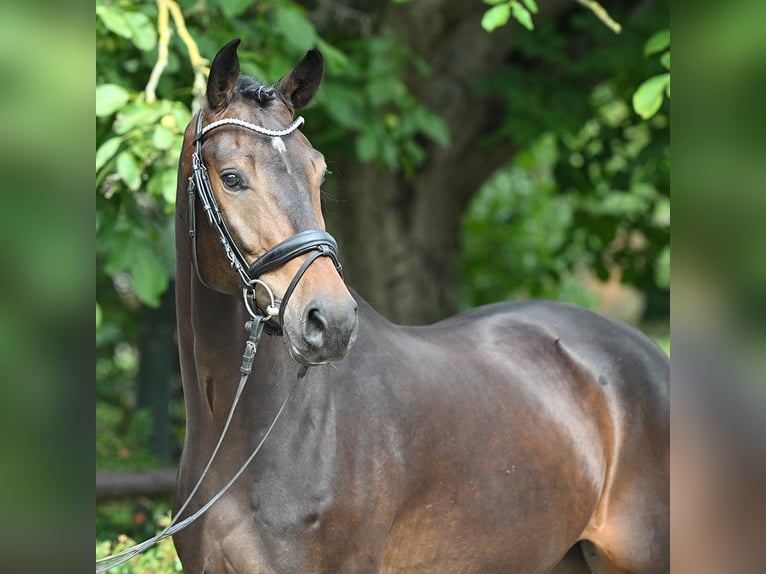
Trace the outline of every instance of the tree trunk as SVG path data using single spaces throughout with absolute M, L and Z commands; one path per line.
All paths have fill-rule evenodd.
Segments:
M 497 72 L 512 51 L 512 38 L 521 30 L 513 24 L 492 34 L 481 34 L 481 18 L 488 6 L 480 2 L 452 2 L 444 0 L 424 0 L 403 5 L 389 3 L 376 17 L 375 29 L 391 27 L 399 39 L 429 64 L 432 73 L 426 78 L 414 75 L 406 80 L 410 89 L 426 107 L 444 118 L 450 130 L 450 142 L 446 149 L 430 142 L 426 144 L 428 158 L 410 178 L 373 165 L 344 164 L 340 171 L 342 201 L 333 204 L 328 215 L 328 225 L 340 242 L 348 281 L 383 314 L 395 322 L 409 324 L 429 323 L 453 314 L 457 309 L 458 280 L 457 269 L 462 214 L 470 198 L 492 172 L 510 160 L 513 150 L 511 141 L 484 148 L 479 142 L 496 128 L 503 114 L 500 104 L 478 94 L 474 87 L 476 80 Z M 323 4 L 316 17 L 320 26 L 333 15 L 332 3 Z M 543 18 L 572 3 L 561 0 L 547 4 Z

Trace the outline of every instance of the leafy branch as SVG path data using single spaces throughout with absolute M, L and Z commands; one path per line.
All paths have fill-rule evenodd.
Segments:
M 190 62 L 194 71 L 193 94 L 196 100 L 204 94 L 206 78 L 209 72 L 206 59 L 201 56 L 197 44 L 189 33 L 181 9 L 174 0 L 157 0 L 158 12 L 157 24 L 158 34 L 158 57 L 145 89 L 147 103 L 156 101 L 156 88 L 160 78 L 168 62 L 168 49 L 171 33 L 171 29 L 169 25 L 169 17 L 171 15 L 179 36 L 187 48 Z
M 661 53 L 659 57 L 660 64 L 669 71 L 651 77 L 644 81 L 636 90 L 633 96 L 633 107 L 637 114 L 645 120 L 654 116 L 659 110 L 663 102 L 664 96 L 670 99 L 670 32 L 667 28 L 657 32 L 649 38 L 644 47 L 645 56 Z
M 482 18 L 481 25 L 487 32 L 491 32 L 495 29 L 504 26 L 512 16 L 521 24 L 530 31 L 534 29 L 532 14 L 538 14 L 538 8 L 535 0 L 483 0 L 492 7 L 486 11 Z M 574 0 L 579 4 L 587 8 L 600 20 L 615 33 L 621 33 L 622 26 L 611 17 L 603 6 L 594 0 Z
M 488 33 L 506 24 L 512 16 L 521 24 L 529 30 L 534 30 L 534 25 L 531 14 L 539 12 L 535 0 L 521 0 L 521 2 L 516 0 L 485 0 L 483 1 L 493 7 L 486 11 L 482 18 L 481 25 Z
M 610 29 L 617 34 L 621 33 L 622 26 L 611 17 L 601 4 L 593 0 L 574 0 L 579 4 L 587 8 Z

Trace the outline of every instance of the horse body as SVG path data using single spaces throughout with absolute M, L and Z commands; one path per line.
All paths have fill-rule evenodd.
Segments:
M 272 438 L 231 492 L 185 532 L 175 536 L 185 567 L 192 572 L 391 572 L 549 572 L 578 540 L 590 538 L 610 544 L 601 551 L 614 556 L 630 545 L 639 545 L 624 560 L 643 562 L 633 572 L 652 572 L 666 551 L 668 500 L 666 468 L 647 469 L 645 460 L 667 460 L 667 365 L 659 350 L 629 328 L 572 306 L 540 302 L 496 305 L 472 311 L 430 327 L 400 327 L 389 324 L 360 299 L 359 337 L 342 363 L 313 366 L 303 376 Z M 228 461 L 199 497 L 204 501 L 222 485 L 251 451 L 301 369 L 278 339 L 265 339 L 220 459 Z M 210 406 L 203 382 L 196 397 L 186 389 L 191 422 L 183 462 L 198 461 L 180 475 L 179 499 L 190 490 L 216 440 L 234 392 L 242 335 L 234 328 L 231 342 L 214 336 L 209 324 L 197 329 L 206 336 L 196 338 L 197 356 L 220 355 L 228 348 L 232 358 L 205 375 L 220 403 Z M 236 315 L 241 303 L 226 312 L 211 305 L 196 305 L 218 318 Z M 195 421 L 191 413 L 206 413 Z
M 668 453 L 669 447 L 668 360 L 659 348 L 634 329 L 577 307 L 547 302 L 500 304 L 477 309 L 425 328 L 391 325 L 354 293 L 353 300 L 326 257 L 302 268 L 304 255 L 263 276 L 282 291 L 296 272 L 303 274 L 284 316 L 284 337 L 262 337 L 252 371 L 218 457 L 185 514 L 195 511 L 227 482 L 256 446 L 294 384 L 281 419 L 251 465 L 228 492 L 198 520 L 173 537 L 185 571 L 208 573 L 533 573 L 562 572 L 564 555 L 569 571 L 657 573 L 668 570 Z M 190 174 L 192 129 L 188 129 L 179 169 L 176 290 L 179 345 L 187 415 L 186 436 L 176 492 L 176 509 L 193 488 L 221 432 L 236 391 L 248 315 L 215 236 L 200 227 L 197 256 L 189 241 L 187 214 L 205 215 L 197 204 L 190 207 L 185 187 Z M 277 221 L 277 207 L 252 205 L 249 217 L 237 214 L 285 173 L 318 198 L 317 155 L 298 131 L 272 147 L 233 128 L 205 144 L 214 189 L 234 236 L 248 256 L 260 242 L 267 248 L 280 238 L 258 239 L 247 218 L 260 218 L 288 234 L 323 225 L 317 205 L 292 207 L 291 220 Z M 231 114 L 277 128 L 289 124 L 290 116 L 278 101 L 255 107 L 235 90 L 239 69 L 234 42 L 223 49 L 212 63 L 205 114 L 213 118 Z M 308 57 L 276 85 L 285 100 L 307 102 L 316 88 L 316 55 Z M 256 150 L 264 160 L 252 173 L 245 160 L 228 161 L 227 154 L 240 148 Z M 242 192 L 249 178 L 262 180 L 258 190 Z M 306 172 L 309 184 L 295 179 Z

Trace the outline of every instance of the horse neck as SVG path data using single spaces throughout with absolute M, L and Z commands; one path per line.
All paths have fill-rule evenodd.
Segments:
M 188 224 L 182 214 L 187 214 L 187 194 L 181 191 L 180 184 L 177 199 L 176 236 L 176 303 L 179 353 L 187 416 L 187 421 L 191 426 L 210 427 L 211 418 L 214 427 L 225 419 L 240 379 L 240 367 L 247 334 L 244 327 L 247 317 L 243 301 L 239 298 L 213 291 L 201 283 L 193 267 L 191 257 L 191 243 L 188 232 Z M 256 363 L 272 363 L 276 360 L 282 360 L 279 346 L 264 335 L 259 345 Z M 251 380 L 259 374 L 254 371 L 260 370 L 256 364 Z

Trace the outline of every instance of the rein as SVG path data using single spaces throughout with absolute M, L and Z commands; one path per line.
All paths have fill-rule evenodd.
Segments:
M 201 485 L 211 466 L 222 444 L 248 377 L 248 373 L 241 376 L 236 394 L 220 436 L 203 471 L 193 489 L 169 524 L 163 531 L 151 538 L 114 554 L 106 556 L 96 560 L 96 574 L 104 572 L 129 560 L 147 550 L 162 540 L 182 530 L 200 517 L 217 501 L 221 498 L 243 473 L 258 453 L 281 416 L 301 377 L 300 375 L 288 392 L 270 425 L 257 445 L 245 461 L 224 486 L 201 507 L 191 515 L 179 522 L 179 518 Z
M 201 140 L 211 130 L 224 125 L 235 125 L 269 137 L 281 137 L 294 132 L 305 120 L 300 116 L 284 130 L 273 130 L 234 118 L 224 118 L 203 128 L 201 110 L 197 117 L 192 160 L 193 175 L 188 179 L 189 211 L 189 234 L 192 239 L 192 259 L 197 278 L 209 289 L 201 275 L 197 257 L 196 198 L 197 194 L 210 225 L 215 229 L 227 260 L 238 275 L 242 286 L 245 308 L 252 318 L 244 324 L 249 335 L 245 345 L 240 368 L 240 381 L 220 436 L 196 484 L 166 528 L 153 537 L 119 552 L 96 560 L 96 573 L 104 572 L 135 557 L 160 541 L 182 530 L 201 516 L 218 500 L 222 497 L 242 474 L 258 453 L 275 426 L 300 380 L 306 373 L 305 366 L 300 372 L 263 436 L 249 456 L 224 486 L 194 513 L 179 522 L 180 517 L 200 487 L 220 449 L 253 366 L 259 340 L 264 330 L 269 334 L 281 335 L 286 304 L 300 280 L 313 262 L 324 255 L 331 258 L 338 272 L 342 277 L 342 268 L 338 260 L 336 240 L 328 233 L 319 229 L 302 231 L 286 239 L 249 264 L 228 229 L 217 201 L 212 191 L 209 176 L 201 155 Z M 291 281 L 278 305 L 272 290 L 258 277 L 305 253 L 309 254 Z M 268 292 L 269 304 L 264 311 L 256 304 L 254 289 L 259 284 Z M 272 320 L 278 315 L 280 319 L 279 325 Z

